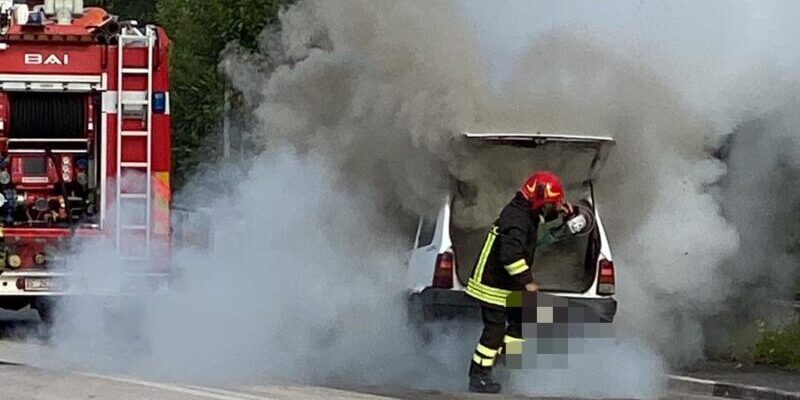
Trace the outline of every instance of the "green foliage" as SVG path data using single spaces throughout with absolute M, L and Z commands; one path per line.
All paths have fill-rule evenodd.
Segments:
M 279 10 L 293 0 L 86 0 L 86 6 L 101 6 L 124 19 L 135 19 L 143 23 L 156 22 L 165 28 L 173 42 L 171 58 L 171 73 L 172 81 L 171 100 L 174 134 L 174 183 L 178 188 L 200 163 L 215 160 L 221 153 L 221 121 L 223 117 L 225 82 L 218 69 L 220 54 L 228 43 L 235 42 L 245 49 L 257 50 L 259 36 L 266 25 L 276 23 Z
M 157 0 L 89 0 L 85 2 L 85 6 L 100 6 L 124 20 L 134 19 L 143 23 L 149 23 L 155 21 L 156 9 Z
M 754 352 L 754 360 L 758 363 L 766 364 L 797 371 L 800 371 L 800 322 L 793 322 L 774 330 L 764 330 L 761 340 L 755 345 Z
M 219 55 L 229 42 L 236 42 L 245 49 L 256 50 L 258 43 L 258 36 L 267 24 L 276 23 L 278 11 L 291 0 L 208 0 L 201 2 L 190 0 L 159 0 L 157 8 L 157 20 L 167 31 L 174 43 L 171 60 L 172 70 L 172 91 L 171 96 L 175 133 L 174 146 L 176 185 L 180 186 L 191 172 L 202 162 L 212 161 L 220 155 L 220 134 L 224 105 L 225 80 L 218 70 Z

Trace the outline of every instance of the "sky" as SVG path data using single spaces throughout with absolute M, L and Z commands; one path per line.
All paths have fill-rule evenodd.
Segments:
M 478 0 L 465 0 L 461 2 L 475 27 L 481 47 L 487 57 L 493 82 L 499 82 L 508 76 L 514 60 L 524 52 L 527 43 L 539 33 L 552 29 L 578 30 L 590 34 L 619 52 L 622 56 L 645 59 L 690 102 L 702 109 L 720 101 L 718 97 L 752 68 L 770 68 L 787 75 L 794 74 L 800 59 L 800 50 L 795 39 L 800 35 L 800 2 L 786 1 L 727 1 L 711 0 L 697 1 L 679 0 L 663 1 L 619 0 L 612 2 L 581 0 L 560 1 L 496 0 L 489 2 Z

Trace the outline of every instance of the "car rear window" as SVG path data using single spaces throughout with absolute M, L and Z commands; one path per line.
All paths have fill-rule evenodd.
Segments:
M 418 237 L 418 241 L 417 248 L 425 247 L 432 244 L 434 237 L 436 229 L 436 218 L 428 217 L 423 217 L 421 220 L 419 232 Z

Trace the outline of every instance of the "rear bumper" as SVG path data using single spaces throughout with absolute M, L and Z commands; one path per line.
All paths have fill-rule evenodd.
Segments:
M 462 290 L 427 288 L 420 292 L 410 294 L 410 312 L 415 319 L 429 320 L 455 318 L 480 319 L 480 302 L 468 295 Z M 612 323 L 617 312 L 617 301 L 612 297 L 589 298 L 561 297 L 567 300 L 569 306 L 584 307 L 594 316 L 593 320 L 599 322 Z
M 461 290 L 442 289 L 434 288 L 427 288 L 423 290 L 424 291 L 412 293 L 409 299 L 411 317 L 417 320 L 427 320 L 459 318 L 476 319 L 480 319 L 480 302 L 472 297 L 468 296 L 465 291 Z
M 131 295 L 164 293 L 168 288 L 171 275 L 166 273 L 151 273 L 129 274 L 114 276 L 84 276 L 62 272 L 42 271 L 27 271 L 23 270 L 13 271 L 6 270 L 0 273 L 0 298 L 22 296 L 30 297 L 76 295 Z

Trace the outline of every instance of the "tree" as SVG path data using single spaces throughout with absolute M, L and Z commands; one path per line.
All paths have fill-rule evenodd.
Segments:
M 133 19 L 145 23 L 150 23 L 155 21 L 157 0 L 90 0 L 85 2 L 85 6 L 99 6 L 104 8 L 113 14 L 117 15 L 124 20 Z
M 159 0 L 157 7 L 157 20 L 167 31 L 174 43 L 171 60 L 172 72 L 172 90 L 171 97 L 175 132 L 174 147 L 176 186 L 180 186 L 191 172 L 202 162 L 215 160 L 221 153 L 221 128 L 225 97 L 225 81 L 218 69 L 220 54 L 229 42 L 235 42 L 245 49 L 254 50 L 258 47 L 258 37 L 266 25 L 277 23 L 278 11 L 292 0 L 208 0 L 201 2 L 190 0 Z
M 225 81 L 218 69 L 221 51 L 231 42 L 238 43 L 243 49 L 254 50 L 258 47 L 258 36 L 267 25 L 276 23 L 279 10 L 293 0 L 87 0 L 85 6 L 100 6 L 123 19 L 134 19 L 143 23 L 156 22 L 165 28 L 174 43 L 171 59 L 171 74 L 172 80 L 171 103 L 174 133 L 174 183 L 178 188 L 201 162 L 215 160 L 221 153 L 221 127 L 225 98 Z

